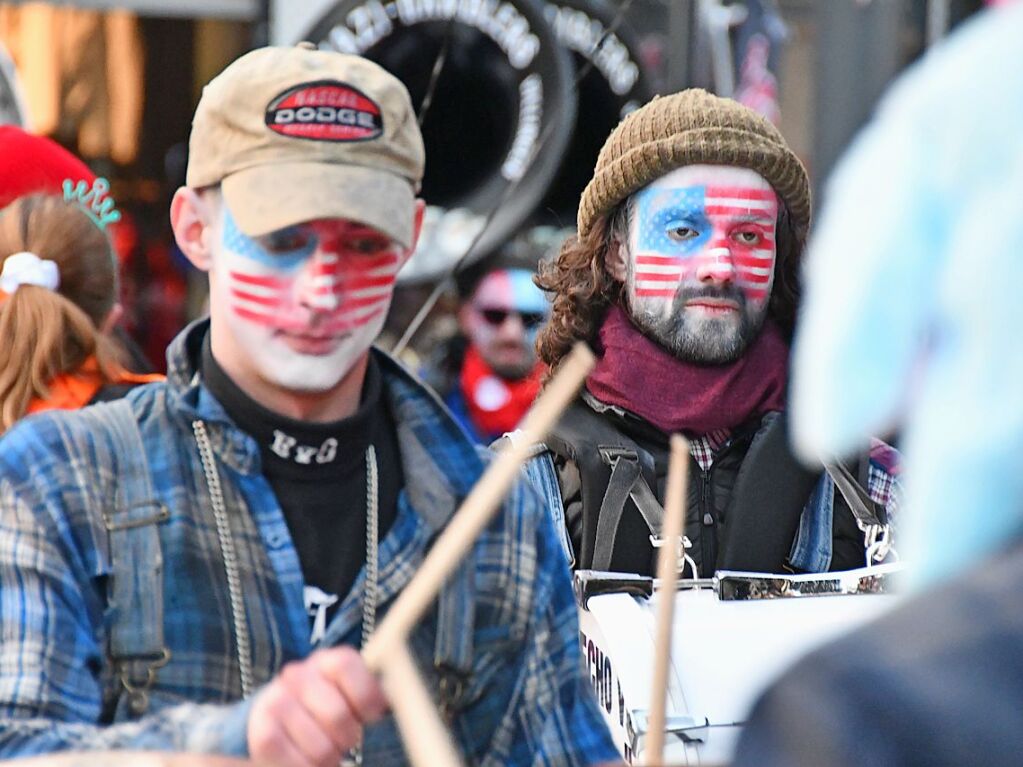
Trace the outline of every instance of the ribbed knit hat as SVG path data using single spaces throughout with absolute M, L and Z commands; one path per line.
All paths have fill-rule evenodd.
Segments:
M 595 221 L 633 193 L 678 167 L 697 164 L 726 165 L 751 169 L 768 181 L 786 204 L 797 232 L 803 236 L 809 227 L 811 211 L 809 182 L 805 168 L 788 146 L 779 131 L 765 118 L 734 100 L 718 97 L 700 89 L 691 89 L 663 97 L 657 97 L 625 118 L 610 135 L 599 153 L 593 177 L 582 193 L 577 220 L 579 237 L 585 236 Z

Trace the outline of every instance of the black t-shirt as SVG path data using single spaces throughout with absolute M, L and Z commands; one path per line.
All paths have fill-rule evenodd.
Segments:
M 403 480 L 395 426 L 382 390 L 382 377 L 378 364 L 371 353 L 359 407 L 351 417 L 328 423 L 301 422 L 275 413 L 255 402 L 234 383 L 213 358 L 208 336 L 203 347 L 201 373 L 205 383 L 236 425 L 254 438 L 260 446 L 263 472 L 282 508 L 302 569 L 306 587 L 313 586 L 339 599 L 327 612 L 328 619 L 347 595 L 366 560 L 367 477 L 366 450 L 371 443 L 376 449 L 378 471 L 379 538 L 381 542 L 396 517 L 398 496 Z

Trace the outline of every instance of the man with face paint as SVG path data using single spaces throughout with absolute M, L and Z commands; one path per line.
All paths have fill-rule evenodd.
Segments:
M 517 240 L 490 258 L 458 275 L 456 280 L 462 303 L 458 312 L 459 334 L 441 348 L 427 373 L 455 417 L 477 441 L 487 445 L 516 427 L 539 392 L 544 366 L 538 362 L 535 349 L 536 334 L 549 315 L 549 303 L 533 282 L 539 251 Z
M 376 679 L 357 651 L 485 468 L 480 453 L 430 391 L 372 344 L 384 323 L 398 271 L 415 247 L 424 204 L 415 198 L 424 168 L 423 143 L 408 93 L 400 82 L 366 59 L 301 46 L 248 52 L 205 87 L 193 121 L 186 186 L 175 193 L 170 215 L 178 245 L 210 278 L 210 317 L 187 327 L 168 349 L 168 381 L 140 388 L 120 404 L 31 420 L 6 434 L 0 450 L 0 730 L 0 757 L 74 749 L 145 749 L 223 753 L 274 765 L 405 764 L 401 742 Z M 519 485 L 409 641 L 466 760 L 471 763 L 581 765 L 617 760 L 580 661 L 573 595 L 554 527 L 536 495 Z
M 882 525 L 894 504 L 894 453 L 880 442 L 872 453 L 822 470 L 802 466 L 789 451 L 785 416 L 789 343 L 796 318 L 799 259 L 811 217 L 807 172 L 773 125 L 746 107 L 697 89 L 654 100 L 629 116 L 608 137 L 580 203 L 577 232 L 537 280 L 553 297 L 552 319 L 538 337 L 540 358 L 554 370 L 576 339 L 593 344 L 600 358 L 582 393 L 548 441 L 549 453 L 532 468 L 556 472 L 560 496 L 547 499 L 566 529 L 565 544 L 576 567 L 653 574 L 665 487 L 669 433 L 685 433 L 691 444 L 686 529 L 688 556 L 701 577 L 725 569 L 771 572 L 846 569 L 865 565 L 865 536 L 860 526 Z

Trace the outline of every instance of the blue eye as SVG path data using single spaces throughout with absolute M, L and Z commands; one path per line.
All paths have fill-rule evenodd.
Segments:
M 675 242 L 685 242 L 699 237 L 700 233 L 694 228 L 685 222 L 679 221 L 672 221 L 667 224 L 665 233 L 668 238 Z

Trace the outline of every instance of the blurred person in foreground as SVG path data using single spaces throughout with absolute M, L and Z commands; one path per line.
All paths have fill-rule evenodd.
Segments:
M 812 766 L 946 767 L 1018 765 L 1023 751 L 1023 619 L 1019 591 L 1023 576 L 1023 363 L 1023 303 L 1018 299 L 1023 273 L 1023 73 L 1020 65 L 1023 4 L 987 12 L 966 24 L 906 73 L 886 95 L 875 117 L 836 169 L 808 261 L 806 311 L 796 345 L 794 437 L 804 455 L 852 450 L 874 429 L 901 426 L 907 476 L 901 552 L 915 595 L 880 620 L 798 662 L 756 705 L 738 748 L 736 767 Z
M 189 325 L 168 349 L 168 381 L 141 387 L 115 403 L 30 419 L 4 435 L 0 451 L 0 756 L 15 756 L 71 749 L 140 749 L 223 753 L 281 766 L 404 765 L 403 747 L 379 685 L 357 652 L 395 596 L 413 577 L 428 548 L 483 472 L 485 460 L 429 390 L 373 345 L 391 301 L 397 272 L 414 249 L 424 204 L 415 198 L 425 165 L 422 139 L 406 88 L 367 59 L 301 46 L 251 51 L 224 69 L 203 91 L 191 131 L 187 183 L 174 194 L 170 218 L 181 251 L 210 279 L 210 318 Z M 408 642 L 467 762 L 500 765 L 585 765 L 617 759 L 582 667 L 571 583 L 549 517 L 529 488 L 519 483 Z
M 72 409 L 122 396 L 133 386 L 160 380 L 163 376 L 134 374 L 125 369 L 118 346 L 110 335 L 120 316 L 117 262 L 102 218 L 93 211 L 91 203 L 84 204 L 72 194 L 66 199 L 41 193 L 18 198 L 0 212 L 0 345 L 0 434 L 25 415 L 52 409 Z M 104 198 L 105 186 L 100 185 L 97 208 Z
M 594 345 L 599 358 L 583 392 L 548 438 L 550 458 L 538 457 L 530 472 L 552 460 L 557 482 L 540 477 L 538 488 L 561 487 L 547 502 L 557 517 L 562 509 L 576 568 L 653 574 L 663 511 L 670 433 L 681 432 L 690 440 L 686 533 L 695 570 L 707 578 L 720 568 L 766 572 L 843 570 L 866 564 L 862 517 L 886 518 L 896 507 L 893 450 L 880 443 L 865 450 L 845 469 L 866 499 L 854 512 L 827 472 L 801 465 L 788 448 L 786 412 L 790 339 L 799 298 L 798 268 L 810 220 L 810 192 L 806 171 L 777 129 L 761 116 L 734 101 L 694 89 L 655 99 L 624 119 L 605 142 L 579 208 L 577 236 L 569 239 L 554 262 L 542 270 L 537 284 L 553 295 L 552 317 L 539 336 L 539 357 L 554 370 L 577 339 Z
M 473 265 L 460 274 L 456 280 L 461 303 L 458 313 L 459 335 L 449 341 L 427 373 L 427 380 L 436 380 L 436 387 L 456 418 L 477 442 L 488 444 L 517 426 L 539 392 L 544 366 L 537 360 L 535 345 L 537 331 L 548 317 L 549 307 L 544 294 L 532 283 L 540 255 L 523 240 L 514 242 L 492 257 Z

